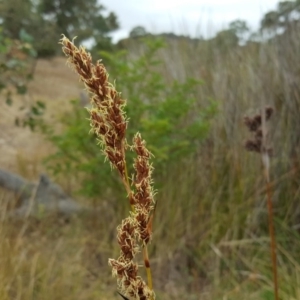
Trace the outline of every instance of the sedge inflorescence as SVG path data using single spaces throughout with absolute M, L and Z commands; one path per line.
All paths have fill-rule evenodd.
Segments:
M 265 153 L 269 155 L 273 154 L 272 153 L 272 148 L 268 145 L 266 140 L 268 132 L 267 133 L 266 127 L 264 123 L 268 121 L 270 121 L 269 120 L 273 114 L 274 110 L 272 107 L 268 106 L 264 108 L 262 113 L 257 114 L 251 117 L 248 116 L 244 117 L 244 122 L 250 132 L 253 133 L 253 138 L 246 141 L 245 144 L 245 148 L 249 151 L 260 153 Z
M 131 299 L 139 299 L 143 300 L 156 298 L 152 288 L 152 281 L 150 269 L 150 265 L 147 253 L 147 244 L 150 242 L 152 234 L 152 216 L 155 204 L 152 183 L 152 174 L 153 168 L 150 162 L 151 154 L 146 147 L 146 144 L 139 133 L 135 133 L 132 146 L 128 145 L 126 138 L 126 133 L 128 122 L 124 109 L 126 102 L 116 90 L 113 84 L 108 81 L 109 76 L 104 65 L 99 61 L 93 64 L 91 55 L 82 46 L 77 48 L 72 41 L 63 36 L 60 41 L 63 51 L 68 58 L 69 63 L 79 75 L 90 95 L 92 107 L 89 111 L 91 128 L 99 139 L 103 153 L 113 168 L 117 170 L 121 177 L 127 193 L 131 207 L 131 211 L 128 217 L 124 219 L 117 229 L 117 238 L 120 248 L 120 256 L 116 259 L 109 259 L 109 264 L 112 268 L 113 275 L 117 277 L 120 292 Z M 144 261 L 148 276 L 148 285 L 138 274 L 139 265 L 135 260 L 136 256 L 142 250 L 144 254 Z M 136 155 L 134 162 L 134 172 L 131 183 L 127 174 L 126 157 L 126 150 L 134 151 Z
M 270 241 L 270 245 L 272 264 L 273 275 L 274 291 L 274 299 L 279 300 L 279 291 L 277 269 L 276 239 L 275 233 L 274 222 L 273 206 L 272 199 L 272 184 L 270 178 L 270 157 L 273 151 L 272 147 L 269 145 L 268 136 L 267 123 L 270 119 L 274 112 L 273 108 L 269 106 L 262 108 L 260 113 L 255 115 L 251 117 L 247 116 L 244 118 L 244 122 L 248 129 L 253 135 L 252 139 L 247 140 L 245 144 L 245 148 L 249 151 L 255 152 L 260 154 L 262 162 L 264 179 L 265 179 L 267 200 L 268 213 L 268 217 Z

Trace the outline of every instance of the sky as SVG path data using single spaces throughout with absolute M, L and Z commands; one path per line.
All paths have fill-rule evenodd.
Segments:
M 147 31 L 152 33 L 173 32 L 177 34 L 189 35 L 193 37 L 211 37 L 219 30 L 226 27 L 232 20 L 241 19 L 246 20 L 252 30 L 256 30 L 263 15 L 267 12 L 276 8 L 278 0 L 100 0 L 100 3 L 104 5 L 108 11 L 114 12 L 117 16 L 120 23 L 120 29 L 116 31 L 112 34 L 114 41 L 127 37 L 131 29 L 136 26 L 143 26 Z

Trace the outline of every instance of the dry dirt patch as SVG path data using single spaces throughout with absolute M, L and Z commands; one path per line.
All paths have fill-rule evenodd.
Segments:
M 30 83 L 28 88 L 28 92 L 25 96 L 13 95 L 13 106 L 6 106 L 4 96 L 0 94 L 0 167 L 17 172 L 28 178 L 36 178 L 43 169 L 41 162 L 44 157 L 51 151 L 52 147 L 43 138 L 40 134 L 31 131 L 27 128 L 17 127 L 15 124 L 16 117 L 23 117 L 27 110 L 20 110 L 20 108 L 38 100 L 45 102 L 47 108 L 45 118 L 49 121 L 56 122 L 56 119 L 65 111 L 69 109 L 69 100 L 74 99 L 78 99 L 83 87 L 80 83 L 77 76 L 66 64 L 66 59 L 63 57 L 57 57 L 49 60 L 41 59 L 37 61 L 34 78 Z

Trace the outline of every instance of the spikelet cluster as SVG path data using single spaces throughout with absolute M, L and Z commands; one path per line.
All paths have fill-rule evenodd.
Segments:
M 140 251 L 140 246 L 145 247 L 151 239 L 152 234 L 151 221 L 151 212 L 153 211 L 154 199 L 151 176 L 153 168 L 149 162 L 151 155 L 146 146 L 139 133 L 134 136 L 132 149 L 136 152 L 137 156 L 134 163 L 135 173 L 134 183 L 135 189 L 131 196 L 131 202 L 134 208 L 129 217 L 123 220 L 122 224 L 118 228 L 118 242 L 121 249 L 119 259 L 110 259 L 109 262 L 113 269 L 113 274 L 118 277 L 119 287 L 123 294 L 131 299 L 154 299 L 155 296 L 153 292 L 139 276 L 137 276 L 138 264 L 133 261 L 134 256 Z
M 266 140 L 268 132 L 267 132 L 266 128 L 263 128 L 263 118 L 265 118 L 266 123 L 270 119 L 274 111 L 275 110 L 271 107 L 269 106 L 264 108 L 263 112 L 264 116 L 262 114 L 258 114 L 251 117 L 248 116 L 244 117 L 244 122 L 248 129 L 253 135 L 253 138 L 246 141 L 245 144 L 245 148 L 249 151 L 260 153 L 265 153 L 269 155 L 273 154 L 272 153 L 272 148 L 268 145 Z
M 91 127 L 92 129 L 100 139 L 104 153 L 110 162 L 112 166 L 118 170 L 122 177 L 125 175 L 125 156 L 124 149 L 126 146 L 126 142 L 125 135 L 127 127 L 127 122 L 123 107 L 126 103 L 115 89 L 113 85 L 108 82 L 108 74 L 103 64 L 99 60 L 94 66 L 91 55 L 82 46 L 78 48 L 69 40 L 64 35 L 61 41 L 63 47 L 62 49 L 68 58 L 69 64 L 73 66 L 76 71 L 80 76 L 81 81 L 82 81 L 90 94 L 92 107 L 89 112 L 90 112 Z
M 89 111 L 90 115 L 90 122 L 92 130 L 99 137 L 103 152 L 112 167 L 116 169 L 120 175 L 125 186 L 132 209 L 129 216 L 123 220 L 121 224 L 117 229 L 117 238 L 120 248 L 120 256 L 116 259 L 109 259 L 109 264 L 112 268 L 113 275 L 117 277 L 120 292 L 131 299 L 138 299 L 143 300 L 155 298 L 154 292 L 138 274 L 139 265 L 135 260 L 136 254 L 146 247 L 151 239 L 152 231 L 152 214 L 154 207 L 154 194 L 152 186 L 152 174 L 153 168 L 150 163 L 151 153 L 147 150 L 145 142 L 138 132 L 134 137 L 132 146 L 128 145 L 126 139 L 126 131 L 128 123 L 124 109 L 126 102 L 116 90 L 113 84 L 108 81 L 108 74 L 103 64 L 99 61 L 94 65 L 91 56 L 82 46 L 78 48 L 69 40 L 64 35 L 60 41 L 62 45 L 62 50 L 68 58 L 69 63 L 79 75 L 81 80 L 85 85 L 90 94 L 92 107 Z M 129 148 L 137 154 L 134 163 L 135 174 L 130 184 L 126 165 L 126 152 Z M 146 267 L 150 267 L 149 262 L 145 262 Z

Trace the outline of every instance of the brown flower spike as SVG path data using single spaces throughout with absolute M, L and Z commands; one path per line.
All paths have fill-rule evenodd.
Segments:
M 245 116 L 244 121 L 245 125 L 248 127 L 249 131 L 253 133 L 253 139 L 250 139 L 245 142 L 245 148 L 249 151 L 251 151 L 259 153 L 266 153 L 269 155 L 273 154 L 272 153 L 272 149 L 269 145 L 268 147 L 266 139 L 267 137 L 267 131 L 265 127 L 264 125 L 263 127 L 263 121 L 267 121 L 270 119 L 274 111 L 275 110 L 271 107 L 266 107 L 264 110 L 265 117 L 264 115 L 265 120 L 263 120 L 261 113 L 256 115 L 252 117 Z
M 91 127 L 100 139 L 106 156 L 114 168 L 118 170 L 122 177 L 125 175 L 125 156 L 124 149 L 126 145 L 125 135 L 127 127 L 127 120 L 123 108 L 126 103 L 115 89 L 113 85 L 108 82 L 108 75 L 103 64 L 99 61 L 94 65 L 90 54 L 86 52 L 82 46 L 78 49 L 74 44 L 65 37 L 60 40 L 63 46 L 63 51 L 68 57 L 68 61 L 75 69 L 80 76 L 81 81 L 84 83 L 91 96 L 91 102 L 93 107 L 90 111 Z
M 120 248 L 120 255 L 118 259 L 109 259 L 109 264 L 112 268 L 113 275 L 117 277 L 118 281 L 119 289 L 123 297 L 129 297 L 129 299 L 152 300 L 156 298 L 152 287 L 152 279 L 147 249 L 147 245 L 151 239 L 152 233 L 152 220 L 153 216 L 152 212 L 155 204 L 152 183 L 152 174 L 153 168 L 149 161 L 151 157 L 151 153 L 147 150 L 146 146 L 139 133 L 136 134 L 133 140 L 133 144 L 130 148 L 126 140 L 126 131 L 128 123 L 124 109 L 126 102 L 115 89 L 114 85 L 108 81 L 108 74 L 103 64 L 99 61 L 95 64 L 92 63 L 92 57 L 82 46 L 78 48 L 70 40 L 63 36 L 61 40 L 62 50 L 68 58 L 69 64 L 73 66 L 75 70 L 79 75 L 81 80 L 90 94 L 92 107 L 89 111 L 90 115 L 90 122 L 92 130 L 99 138 L 102 149 L 105 156 L 110 163 L 112 167 L 116 169 L 120 175 L 128 195 L 132 210 L 129 216 L 123 220 L 121 224 L 117 229 L 117 238 Z M 127 173 L 126 158 L 125 154 L 128 147 L 137 154 L 134 164 L 135 175 L 132 184 L 129 183 L 129 177 Z M 139 265 L 134 260 L 137 253 L 142 249 L 147 274 L 148 284 L 146 284 L 138 274 Z

